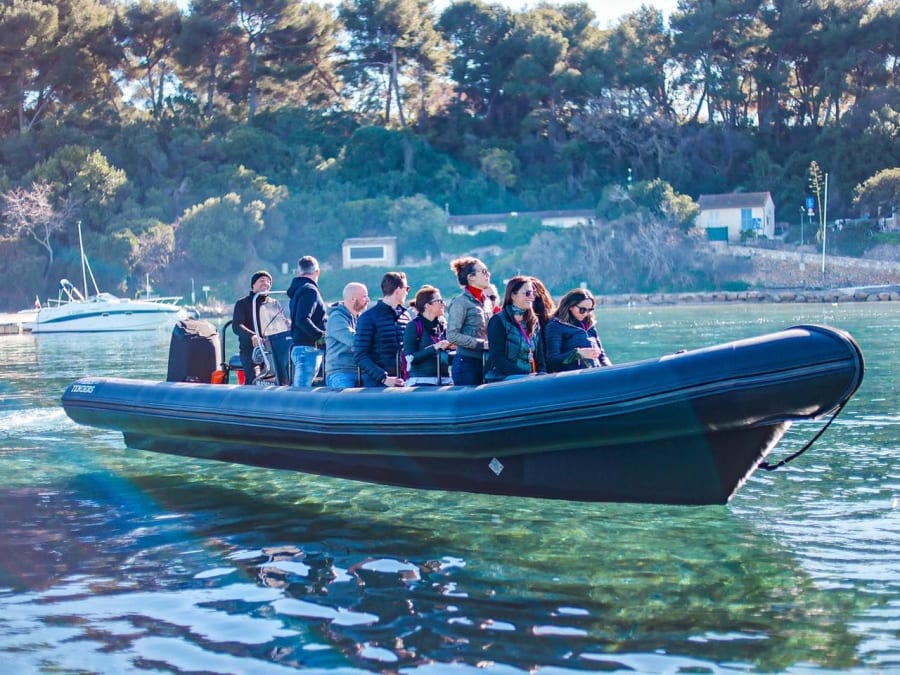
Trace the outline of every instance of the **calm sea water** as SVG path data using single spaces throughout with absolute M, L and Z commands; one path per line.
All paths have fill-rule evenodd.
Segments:
M 728 506 L 686 507 L 574 503 L 407 490 L 125 450 L 117 433 L 75 426 L 58 403 L 64 385 L 85 374 L 164 378 L 169 335 L 0 337 L 0 663 L 8 673 L 287 673 L 298 669 L 397 672 L 491 671 L 496 673 L 628 670 L 641 673 L 712 672 L 900 672 L 900 412 L 898 408 L 900 304 L 765 305 L 602 310 L 600 317 L 604 345 L 618 363 L 777 330 L 798 323 L 826 323 L 847 329 L 859 340 L 868 361 L 863 388 L 813 449 L 782 470 L 757 473 Z M 796 424 L 776 454 L 799 448 L 822 423 Z

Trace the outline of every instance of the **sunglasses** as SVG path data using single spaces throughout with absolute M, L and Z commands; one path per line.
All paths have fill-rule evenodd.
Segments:
M 440 298 L 429 300 L 426 304 L 432 305 L 430 304 L 439 304 L 444 305 L 446 304 L 444 299 Z
M 578 305 L 577 305 L 573 307 L 573 310 L 577 310 L 585 314 L 594 311 L 594 307 L 585 307 Z
M 532 298 L 536 295 L 535 291 L 531 290 L 522 292 L 519 293 L 525 296 L 525 297 Z

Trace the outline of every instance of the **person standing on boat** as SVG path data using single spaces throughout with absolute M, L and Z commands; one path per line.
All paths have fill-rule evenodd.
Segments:
M 367 287 L 363 283 L 349 282 L 343 289 L 343 301 L 335 303 L 329 307 L 326 328 L 325 368 L 326 378 L 326 386 L 337 389 L 360 387 L 359 370 L 353 354 L 353 348 L 358 317 L 367 307 L 369 300 Z
M 409 321 L 409 316 L 404 305 L 410 287 L 405 274 L 401 272 L 388 272 L 383 277 L 381 283 L 382 298 L 359 317 L 353 349 L 356 364 L 362 369 L 362 384 L 367 387 L 374 386 L 404 386 L 400 364 L 403 333 Z
M 487 329 L 490 348 L 491 369 L 485 374 L 485 382 L 494 382 L 515 377 L 522 377 L 546 372 L 544 352 L 538 319 L 533 309 L 535 290 L 530 277 L 518 275 L 511 278 L 507 284 L 501 310 L 490 319 Z
M 254 331 L 254 326 L 260 325 L 259 307 L 262 303 L 270 301 L 268 293 L 272 285 L 272 276 L 267 270 L 260 270 L 251 275 L 251 289 L 249 294 L 235 303 L 233 311 L 232 330 L 239 338 L 239 354 L 244 376 L 244 385 L 252 385 L 259 372 L 252 356 L 254 347 L 262 345 L 262 338 Z M 253 302 L 257 294 L 261 294 L 256 303 Z
M 555 306 L 551 294 L 545 285 L 537 277 L 530 277 L 535 293 L 533 309 L 538 320 L 538 324 L 542 337 L 542 343 L 544 350 L 544 356 L 546 361 L 546 340 L 545 329 L 551 318 L 555 310 Z
M 548 372 L 557 372 L 612 365 L 611 361 L 604 350 L 596 329 L 594 314 L 595 300 L 589 291 L 581 289 L 572 289 L 564 295 L 553 317 L 546 327 L 545 338 Z
M 403 349 L 407 374 L 406 386 L 434 385 L 453 384 L 449 371 L 451 342 L 446 339 L 446 326 L 444 318 L 445 303 L 438 288 L 426 284 L 416 293 L 414 305 L 418 315 L 408 323 L 403 336 Z
M 487 325 L 495 311 L 495 305 L 488 296 L 488 292 L 491 287 L 491 276 L 485 264 L 476 257 L 465 257 L 452 260 L 451 267 L 456 273 L 458 282 L 463 291 L 451 300 L 447 308 L 447 340 L 456 345 L 457 351 L 451 369 L 452 379 L 456 385 L 475 385 L 482 384 L 484 379 L 484 360 L 488 345 Z
M 311 256 L 303 256 L 298 261 L 296 275 L 287 291 L 290 302 L 291 328 L 293 344 L 290 357 L 293 368 L 292 384 L 296 387 L 310 387 L 322 364 L 325 339 L 326 305 L 321 295 L 318 285 L 320 269 L 317 259 Z

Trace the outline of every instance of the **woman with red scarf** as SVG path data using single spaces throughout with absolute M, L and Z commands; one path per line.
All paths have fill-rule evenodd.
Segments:
M 476 385 L 484 383 L 484 361 L 488 348 L 487 325 L 495 310 L 496 297 L 492 300 L 490 296 L 491 280 L 490 272 L 482 261 L 474 257 L 463 257 L 452 261 L 451 267 L 456 273 L 458 282 L 463 291 L 453 298 L 447 308 L 447 339 L 458 348 L 452 365 L 451 374 L 455 385 Z

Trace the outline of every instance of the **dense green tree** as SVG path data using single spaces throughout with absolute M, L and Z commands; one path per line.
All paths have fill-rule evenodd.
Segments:
M 27 131 L 52 103 L 51 84 L 42 82 L 37 78 L 39 64 L 45 62 L 59 32 L 59 13 L 57 8 L 38 2 L 24 2 L 0 7 L 0 85 L 2 89 L 2 109 L 5 117 L 3 125 L 4 133 L 16 128 L 21 132 Z
M 485 151 L 481 158 L 481 171 L 488 180 L 496 185 L 501 193 L 515 186 L 519 164 L 513 152 L 499 148 L 490 148 Z
M 670 20 L 674 31 L 674 49 L 683 67 L 682 82 L 695 106 L 691 119 L 695 121 L 703 119 L 733 127 L 742 127 L 750 124 L 748 95 L 752 80 L 752 64 L 750 48 L 757 33 L 762 30 L 758 14 L 759 0 L 680 0 L 678 10 Z
M 264 222 L 261 217 L 261 203 L 253 201 L 245 204 L 237 193 L 228 193 L 222 197 L 210 199 L 189 209 L 184 215 L 176 231 L 176 249 L 186 253 L 191 263 L 199 272 L 235 275 L 241 271 L 247 262 L 259 260 L 256 243 L 264 228 Z
M 444 43 L 434 28 L 435 19 L 429 0 L 345 0 L 340 8 L 340 13 L 349 35 L 350 62 L 346 71 L 348 80 L 370 101 L 380 99 L 384 101 L 382 122 L 390 126 L 394 109 L 401 127 L 407 126 L 409 96 L 405 95 L 409 85 L 400 88 L 403 81 L 414 82 L 424 97 L 429 77 L 444 61 Z M 420 102 L 419 109 L 425 108 Z
M 52 187 L 54 201 L 59 204 L 65 203 L 78 218 L 84 221 L 85 229 L 105 233 L 109 228 L 109 218 L 128 188 L 128 179 L 123 171 L 111 165 L 101 152 L 81 146 L 65 146 L 54 153 L 51 158 L 35 167 L 29 174 L 29 180 L 44 182 Z M 66 233 L 64 240 L 69 243 L 75 243 L 74 233 Z
M 247 115 L 248 121 L 252 122 L 257 106 L 257 96 L 261 67 L 270 38 L 282 14 L 287 8 L 289 0 L 230 0 L 235 12 L 236 22 L 243 38 L 246 52 L 245 77 L 247 88 L 239 93 L 246 95 Z
M 216 111 L 217 96 L 221 82 L 233 79 L 235 69 L 240 62 L 241 46 L 240 37 L 234 27 L 236 23 L 236 12 L 233 4 L 219 0 L 192 0 L 190 14 L 184 19 L 176 50 L 176 57 L 181 67 L 186 86 L 195 88 L 195 95 L 201 103 L 202 114 L 211 119 Z
M 116 37 L 124 50 L 129 78 L 141 87 L 132 93 L 133 100 L 143 100 L 154 117 L 159 118 L 163 111 L 164 97 L 167 83 L 172 87 L 172 62 L 182 25 L 182 16 L 176 3 L 171 0 L 140 0 L 124 7 L 116 22 Z
M 653 217 L 656 222 L 686 231 L 691 229 L 699 212 L 699 207 L 689 196 L 677 194 L 671 185 L 661 179 L 655 179 L 650 181 L 641 181 L 634 184 L 629 191 L 630 197 L 638 209 L 642 209 Z
M 3 117 L 0 128 L 3 134 L 15 130 L 23 134 L 43 120 L 67 115 L 98 114 L 119 100 L 112 74 L 119 61 L 120 52 L 112 36 L 112 8 L 99 0 L 70 0 L 64 3 L 41 2 L 36 0 L 19 0 L 0 6 L 0 113 Z
M 446 231 L 447 217 L 446 212 L 422 195 L 415 195 L 411 197 L 401 198 L 393 201 L 388 210 L 388 222 L 391 233 L 397 237 L 402 246 L 401 254 L 418 258 L 425 256 L 437 256 L 440 252 L 439 238 Z
M 504 84 L 505 91 L 522 99 L 530 112 L 524 131 L 545 138 L 557 148 L 566 138 L 567 121 L 571 114 L 587 100 L 590 90 L 585 75 L 585 45 L 591 42 L 591 37 L 596 31 L 593 13 L 585 3 L 570 3 L 556 7 L 542 5 L 521 15 L 509 40 L 522 48 Z
M 623 17 L 615 27 L 604 36 L 598 54 L 596 68 L 604 73 L 604 81 L 612 90 L 611 97 L 619 114 L 629 117 L 642 117 L 648 110 L 665 117 L 673 116 L 672 92 L 674 64 L 672 53 L 672 37 L 665 27 L 661 11 L 644 6 L 638 10 Z
M 493 119 L 499 103 L 503 96 L 503 87 L 517 55 L 508 48 L 508 37 L 513 26 L 513 12 L 499 4 L 486 4 L 478 0 L 462 0 L 450 4 L 440 16 L 439 28 L 453 49 L 450 65 L 450 74 L 455 84 L 456 101 L 460 110 L 480 119 Z
M 857 186 L 854 191 L 853 203 L 864 216 L 877 219 L 891 217 L 900 212 L 900 168 L 895 167 L 881 171 Z
M 220 86 L 234 102 L 246 106 L 248 122 L 252 122 L 261 103 L 268 107 L 282 107 L 286 99 L 300 103 L 332 101 L 340 91 L 340 83 L 335 73 L 338 25 L 332 13 L 317 3 L 286 0 L 229 0 L 233 12 L 235 32 L 240 35 L 243 44 L 242 55 L 233 54 L 227 68 L 226 79 L 220 78 Z M 203 51 L 222 43 L 208 22 L 196 26 L 198 41 L 192 44 Z M 213 80 L 218 63 L 211 55 L 202 61 L 207 69 L 207 81 Z M 220 18 L 214 5 L 203 4 L 201 7 L 210 19 Z

